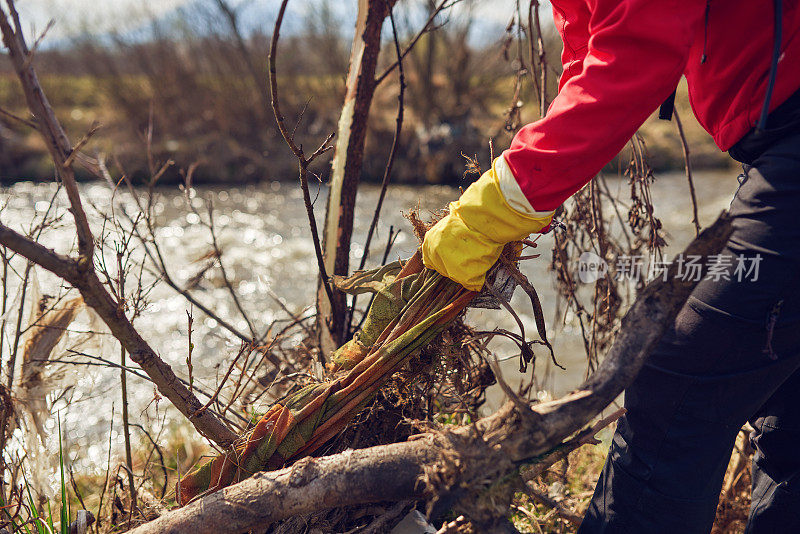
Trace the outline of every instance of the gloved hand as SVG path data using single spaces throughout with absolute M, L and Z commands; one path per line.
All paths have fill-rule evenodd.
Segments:
M 423 261 L 426 266 L 459 283 L 468 290 L 479 291 L 485 282 L 486 273 L 499 257 L 505 244 L 522 239 L 533 233 L 542 231 L 550 224 L 554 212 L 536 212 L 525 197 L 502 156 L 494 160 L 492 168 L 466 189 L 459 199 L 449 205 L 449 214 L 439 221 L 426 233 L 423 245 Z

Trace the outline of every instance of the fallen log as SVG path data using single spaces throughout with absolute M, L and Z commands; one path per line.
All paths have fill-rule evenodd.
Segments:
M 500 410 L 470 426 L 424 434 L 406 442 L 348 451 L 327 457 L 302 459 L 291 466 L 277 471 L 259 473 L 241 482 L 206 496 L 130 531 L 136 534 L 245 532 L 254 529 L 261 531 L 275 521 L 322 509 L 374 502 L 422 499 L 443 499 L 450 505 L 469 501 L 471 517 L 478 522 L 490 520 L 513 494 L 513 484 L 502 484 L 515 475 L 520 464 L 546 454 L 588 423 L 632 382 L 644 362 L 691 292 L 696 282 L 679 278 L 674 264 L 665 278 L 651 282 L 638 296 L 623 319 L 620 331 L 606 357 L 593 375 L 575 391 L 558 400 L 527 407 L 509 401 Z M 731 231 L 730 219 L 724 212 L 714 224 L 701 233 L 684 251 L 685 256 L 706 256 L 720 252 Z

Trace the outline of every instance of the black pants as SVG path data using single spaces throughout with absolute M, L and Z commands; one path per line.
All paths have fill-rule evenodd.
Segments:
M 747 420 L 756 428 L 751 438 L 756 450 L 753 465 L 752 506 L 746 533 L 800 533 L 800 134 L 793 134 L 775 142 L 745 168 L 741 185 L 731 205 L 735 231 L 722 254 L 734 264 L 740 256 L 760 260 L 758 277 L 739 281 L 730 268 L 730 280 L 704 279 L 697 287 L 625 396 L 627 412 L 618 425 L 606 463 L 579 533 L 708 533 L 712 525 L 723 479 L 737 432 Z

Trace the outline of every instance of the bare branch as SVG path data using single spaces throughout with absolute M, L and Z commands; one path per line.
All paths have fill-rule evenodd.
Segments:
M 95 122 L 92 125 L 85 135 L 81 138 L 72 150 L 63 165 L 66 167 L 71 167 L 72 164 L 79 155 L 81 150 L 88 142 L 91 138 L 100 128 L 99 123 Z
M 614 423 L 627 412 L 624 408 L 620 408 L 610 415 L 598 421 L 589 429 L 565 443 L 554 451 L 537 461 L 521 474 L 524 480 L 529 481 L 537 477 L 554 464 L 566 458 L 572 452 L 583 445 L 600 443 L 596 438 L 596 434 L 604 428 Z
M 397 56 L 397 61 L 399 76 L 399 83 L 398 106 L 396 121 L 396 126 L 390 151 L 381 184 L 381 188 L 373 216 L 368 231 L 365 243 L 364 250 L 359 266 L 359 270 L 363 269 L 368 258 L 371 241 L 380 216 L 383 203 L 390 179 L 393 166 L 399 142 L 400 133 L 402 129 L 404 113 L 404 95 L 406 86 L 397 30 L 393 12 L 390 11 L 389 15 L 392 27 L 394 43 Z
M 277 83 L 276 62 L 277 46 L 279 38 L 279 34 L 288 2 L 288 0 L 282 0 L 276 20 L 271 39 L 269 56 L 268 60 L 269 66 L 269 81 L 271 100 L 271 106 L 278 126 L 282 136 L 289 147 L 295 155 L 301 162 L 305 160 L 302 149 L 295 144 L 293 138 L 285 124 L 285 119 L 280 109 L 280 103 Z
M 112 334 L 128 351 L 132 360 L 140 366 L 158 388 L 194 425 L 201 434 L 225 448 L 235 440 L 236 435 L 211 413 L 206 411 L 196 414 L 203 405 L 183 384 L 174 373 L 170 366 L 163 361 L 139 334 L 121 311 L 118 304 L 106 290 L 94 271 L 86 272 L 79 268 L 80 262 L 60 255 L 36 242 L 0 224 L 0 243 L 65 280 L 78 289 L 87 305 L 94 309 L 110 329 Z
M 56 166 L 56 171 L 63 184 L 69 200 L 77 231 L 79 251 L 84 260 L 80 268 L 91 269 L 93 249 L 93 237 L 82 204 L 73 172 L 70 166 L 66 164 L 72 149 L 69 141 L 40 86 L 36 73 L 28 60 L 28 51 L 22 34 L 19 30 L 15 31 L 10 25 L 5 11 L 0 8 L 0 29 L 3 35 L 3 41 L 7 48 L 14 68 L 21 82 L 27 103 L 37 122 L 41 133 Z M 13 0 L 8 0 L 9 7 L 15 20 L 15 26 L 19 26 L 18 18 Z
M 209 199 L 207 205 L 207 211 L 209 220 L 208 224 L 215 256 L 217 260 L 224 283 L 237 309 L 247 325 L 253 340 L 257 339 L 258 335 L 253 323 L 248 315 L 245 311 L 235 290 L 225 267 L 222 256 L 222 251 L 219 246 L 216 233 L 216 229 L 214 221 L 214 213 L 213 202 Z
M 66 256 L 61 255 L 39 243 L 15 231 L 0 223 L 0 243 L 33 262 L 41 266 L 72 284 L 78 280 L 78 265 L 76 261 Z
M 139 334 L 125 315 L 120 300 L 115 300 L 100 280 L 94 268 L 94 242 L 71 165 L 73 149 L 43 92 L 29 59 L 29 53 L 20 29 L 20 24 L 13 0 L 7 0 L 14 24 L 13 29 L 5 12 L 0 7 L 0 29 L 16 72 L 21 82 L 28 106 L 35 118 L 68 197 L 72 214 L 75 221 L 79 255 L 77 260 L 66 258 L 0 224 L 0 243 L 17 252 L 60 277 L 78 289 L 87 305 L 95 310 L 131 357 L 146 373 L 164 396 L 168 398 L 193 424 L 202 435 L 224 447 L 232 444 L 237 436 L 213 414 L 207 411 L 197 414 L 202 404 L 181 382 L 171 369 Z
M 531 62 L 533 67 L 534 61 L 533 29 L 535 28 L 537 39 L 539 72 L 540 80 L 535 84 L 539 89 L 540 100 L 539 104 L 540 108 L 540 117 L 544 117 L 546 113 L 548 105 L 547 98 L 547 63 L 543 36 L 540 22 L 539 11 L 540 4 L 538 0 L 531 0 L 529 7 L 528 20 L 528 28 L 531 52 Z
M 0 108 L 0 114 L 6 117 L 22 124 L 35 130 L 38 128 L 36 124 L 28 120 L 18 116 L 4 109 Z
M 51 19 L 47 23 L 45 28 L 36 40 L 28 53 L 25 63 L 25 68 L 31 63 L 36 52 L 43 41 L 47 34 L 52 28 L 55 24 L 55 20 Z
M 587 424 L 632 382 L 642 365 L 696 284 L 677 277 L 677 265 L 672 265 L 669 280 L 656 279 L 641 292 L 623 320 L 623 327 L 606 358 L 593 375 L 577 390 L 561 399 L 528 407 L 530 417 L 523 416 L 513 402 L 508 402 L 497 412 L 473 425 L 419 436 L 404 442 L 345 452 L 321 458 L 306 458 L 289 467 L 276 471 L 259 473 L 244 481 L 199 499 L 181 509 L 165 513 L 157 519 L 132 530 L 132 534 L 244 532 L 257 527 L 262 529 L 280 519 L 323 509 L 363 503 L 449 496 L 452 492 L 479 491 L 516 473 L 519 465 L 548 453 L 578 428 Z M 685 250 L 685 254 L 709 255 L 720 251 L 731 232 L 730 218 L 724 214 Z
M 424 25 L 414 37 L 406 48 L 399 56 L 397 60 L 391 65 L 380 75 L 375 80 L 375 86 L 379 85 L 394 69 L 399 67 L 402 60 L 414 47 L 418 41 L 424 34 L 428 32 L 437 16 L 446 8 L 451 6 L 461 0 L 442 0 L 429 17 Z
M 329 136 L 312 155 L 310 158 L 306 158 L 301 146 L 296 145 L 292 134 L 290 134 L 285 124 L 285 120 L 280 110 L 276 68 L 276 58 L 279 35 L 288 0 L 283 0 L 275 23 L 271 40 L 269 56 L 269 83 L 271 98 L 271 104 L 275 118 L 282 136 L 289 147 L 298 159 L 300 182 L 307 214 L 322 284 L 325 289 L 328 298 L 332 306 L 334 301 L 333 293 L 324 260 L 308 184 L 308 166 L 315 158 L 330 149 L 329 143 L 333 136 Z
M 575 526 L 579 526 L 581 524 L 583 517 L 569 510 L 559 502 L 542 493 L 531 488 L 526 488 L 526 494 L 528 495 L 535 501 L 553 510 L 561 517 Z

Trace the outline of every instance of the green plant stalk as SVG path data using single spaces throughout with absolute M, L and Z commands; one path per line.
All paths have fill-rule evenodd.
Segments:
M 60 473 L 61 495 L 60 528 L 61 534 L 69 534 L 69 504 L 67 494 L 65 479 L 64 461 L 62 435 L 60 417 L 60 413 L 58 418 L 59 440 L 59 461 Z M 50 515 L 52 524 L 52 512 Z

